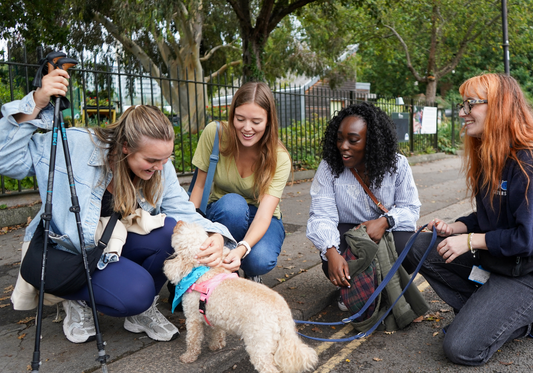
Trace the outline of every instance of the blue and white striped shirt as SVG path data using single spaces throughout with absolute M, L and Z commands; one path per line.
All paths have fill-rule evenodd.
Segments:
M 323 159 L 315 175 L 310 192 L 312 199 L 309 219 L 307 225 L 307 236 L 320 251 L 324 261 L 327 248 L 335 246 L 338 250 L 340 243 L 340 237 L 337 227 L 339 223 L 353 223 L 354 226 L 367 221 L 376 219 L 383 215 L 381 211 L 370 198 L 348 168 L 345 168 L 338 178 L 334 177 L 328 164 Z M 397 165 L 398 171 L 394 174 L 386 173 L 380 188 L 371 190 L 379 201 L 389 210 L 388 214 L 394 218 L 395 224 L 392 230 L 399 231 L 416 231 L 416 223 L 419 217 L 420 203 L 417 190 L 408 161 L 404 156 L 399 154 Z

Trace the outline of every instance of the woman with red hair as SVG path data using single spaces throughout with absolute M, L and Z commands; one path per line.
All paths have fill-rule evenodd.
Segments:
M 533 114 L 516 80 L 509 76 L 497 74 L 487 74 L 471 78 L 462 84 L 459 90 L 463 98 L 459 113 L 464 120 L 464 151 L 463 167 L 471 196 L 475 201 L 476 211 L 450 224 L 435 218 L 427 227 L 436 229 L 441 239 L 436 248 L 424 263 L 421 272 L 439 296 L 455 310 L 455 317 L 452 323 L 446 327 L 443 345 L 446 356 L 455 363 L 474 366 L 484 364 L 505 342 L 530 335 L 533 319 L 533 273 L 523 269 L 519 271 L 516 263 L 527 263 L 533 255 L 533 185 Z M 415 260 L 420 258 L 424 249 L 420 243 L 413 254 Z M 498 270 L 497 266 L 508 268 L 508 273 L 504 270 Z

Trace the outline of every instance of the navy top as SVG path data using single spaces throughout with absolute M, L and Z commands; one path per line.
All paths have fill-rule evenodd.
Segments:
M 525 169 L 530 179 L 530 184 L 527 188 L 528 182 L 526 177 L 516 161 L 508 159 L 502 173 L 500 184 L 493 201 L 493 207 L 491 207 L 486 188 L 481 189 L 476 196 L 476 203 L 477 211 L 467 216 L 457 219 L 466 225 L 468 232 L 485 233 L 485 238 L 489 253 L 495 257 L 508 256 L 533 256 L 533 158 L 529 150 L 517 151 L 517 157 L 524 162 Z M 526 199 L 526 187 L 527 189 L 527 200 Z

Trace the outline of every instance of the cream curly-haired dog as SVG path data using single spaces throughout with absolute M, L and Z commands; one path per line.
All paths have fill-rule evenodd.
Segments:
M 288 373 L 309 371 L 315 366 L 318 360 L 317 352 L 302 342 L 298 336 L 291 312 L 283 297 L 266 286 L 241 278 L 223 280 L 213 291 L 207 301 L 205 315 L 212 327 L 206 326 L 210 331 L 209 349 L 214 350 L 224 348 L 226 332 L 233 333 L 242 338 L 251 361 L 258 372 L 263 373 L 283 372 Z M 164 263 L 164 272 L 172 283 L 176 284 L 198 265 L 194 257 L 199 252 L 199 248 L 208 235 L 200 225 L 179 221 L 174 229 L 171 243 L 176 253 Z M 184 294 L 182 299 L 187 331 L 187 351 L 180 356 L 181 361 L 188 363 L 194 362 L 200 354 L 203 337 L 204 317 L 199 311 L 200 293 L 195 290 Z M 225 269 L 217 266 L 201 276 L 195 283 L 201 283 L 221 273 L 230 273 Z

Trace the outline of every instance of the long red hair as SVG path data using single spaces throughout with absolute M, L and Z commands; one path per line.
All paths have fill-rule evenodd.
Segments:
M 485 74 L 468 79 L 460 86 L 459 91 L 463 98 L 468 94 L 475 93 L 478 98 L 488 100 L 487 114 L 483 125 L 484 129 L 481 138 L 468 136 L 464 137 L 465 150 L 463 162 L 463 169 L 466 175 L 467 185 L 473 198 L 479 193 L 481 188 L 487 190 L 491 206 L 500 184 L 504 166 L 509 158 L 517 162 L 527 179 L 526 199 L 530 181 L 526 168 L 533 167 L 517 158 L 517 152 L 521 150 L 533 151 L 533 113 L 517 81 L 510 76 L 499 74 Z

